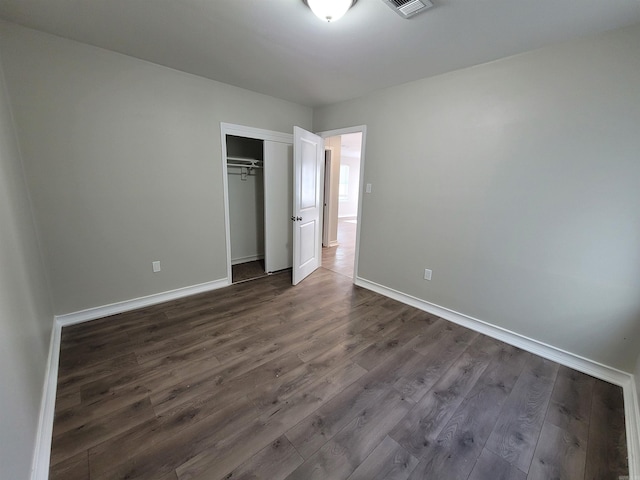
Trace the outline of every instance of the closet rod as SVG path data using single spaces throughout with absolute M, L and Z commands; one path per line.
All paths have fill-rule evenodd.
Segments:
M 253 158 L 241 157 L 227 156 L 227 161 L 232 161 L 249 162 L 253 163 L 258 162 L 262 162 L 262 160 Z
M 257 168 L 264 168 L 260 165 L 240 164 L 227 163 L 227 166 L 230 167 L 239 167 L 252 169 Z

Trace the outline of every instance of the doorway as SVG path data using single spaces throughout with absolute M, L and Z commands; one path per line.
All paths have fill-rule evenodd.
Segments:
M 232 239 L 231 246 L 232 284 L 268 275 L 265 265 L 264 226 L 264 177 L 263 172 L 264 160 L 263 156 L 264 146 L 263 140 L 230 135 L 226 136 L 230 234 Z
M 323 267 L 354 279 L 356 268 L 356 259 L 362 167 L 363 131 L 349 131 L 338 135 L 328 132 L 324 135 L 326 152 L 325 167 L 325 197 L 323 231 L 323 246 L 322 263 Z
M 229 284 L 250 280 L 274 273 L 290 270 L 292 254 L 292 229 L 291 220 L 293 165 L 292 160 L 293 136 L 254 128 L 222 123 L 221 128 L 227 248 L 227 272 Z

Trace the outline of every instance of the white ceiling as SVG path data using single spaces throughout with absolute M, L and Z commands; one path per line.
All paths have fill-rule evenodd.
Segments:
M 312 106 L 328 104 L 360 96 L 374 90 L 509 56 L 549 44 L 640 22 L 640 0 L 434 0 L 434 7 L 408 20 L 402 19 L 380 0 L 361 0 L 339 21 L 329 24 L 319 21 L 300 0 L 0 0 L 0 17 L 27 26 L 273 96 Z

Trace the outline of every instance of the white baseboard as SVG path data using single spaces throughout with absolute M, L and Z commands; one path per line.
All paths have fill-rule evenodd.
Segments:
M 84 310 L 57 316 L 55 318 L 56 322 L 62 327 L 84 322 L 116 314 L 125 312 L 160 303 L 228 286 L 230 283 L 226 277 L 222 279 L 151 295 Z
M 60 348 L 61 331 L 61 327 L 58 323 L 54 321 L 51 336 L 48 361 L 45 374 L 42 398 L 32 466 L 31 476 L 31 480 L 47 480 L 49 476 L 49 469 L 56 396 Z
M 628 449 L 628 460 L 631 480 L 640 480 L 640 413 L 637 386 L 633 375 L 519 334 L 492 324 L 426 301 L 365 279 L 361 277 L 356 277 L 354 284 L 432 314 L 540 356 L 597 378 L 622 387 L 624 394 L 625 415 Z
M 624 393 L 625 417 L 629 457 L 629 476 L 630 480 L 640 480 L 640 410 L 637 379 L 632 374 L 627 386 L 623 384 Z

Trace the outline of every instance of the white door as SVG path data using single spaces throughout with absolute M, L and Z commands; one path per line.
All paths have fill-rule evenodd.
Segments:
M 269 273 L 274 272 L 292 267 L 293 251 L 292 244 L 293 224 L 291 220 L 292 212 L 293 184 L 293 148 L 291 144 L 264 140 L 264 196 L 265 224 L 265 270 Z
M 293 285 L 297 284 L 319 267 L 321 263 L 321 244 L 322 226 L 321 222 L 322 204 L 321 191 L 323 183 L 322 179 L 324 159 L 324 142 L 322 138 L 298 127 L 294 127 L 294 178 L 293 213 L 291 218 L 293 225 Z

